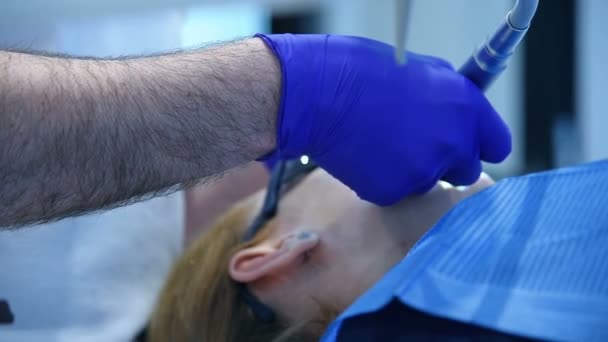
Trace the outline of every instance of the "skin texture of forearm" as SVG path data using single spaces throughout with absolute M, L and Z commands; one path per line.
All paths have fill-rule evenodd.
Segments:
M 0 52 L 0 210 L 0 227 L 13 227 L 75 215 L 102 208 L 108 208 L 189 185 L 270 152 L 275 146 L 275 125 L 280 89 L 280 67 L 272 54 L 260 39 L 249 39 L 230 44 L 194 51 L 155 56 L 109 60 L 56 57 L 13 52 Z

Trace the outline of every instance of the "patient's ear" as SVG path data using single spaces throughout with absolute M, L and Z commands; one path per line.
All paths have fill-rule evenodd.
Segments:
M 287 235 L 275 244 L 262 244 L 254 246 L 241 250 L 231 257 L 229 268 L 229 274 L 234 281 L 245 283 L 253 282 L 263 277 L 277 272 L 286 267 L 294 265 L 308 251 L 316 247 L 319 241 L 319 235 L 309 232 L 303 231 L 296 233 Z

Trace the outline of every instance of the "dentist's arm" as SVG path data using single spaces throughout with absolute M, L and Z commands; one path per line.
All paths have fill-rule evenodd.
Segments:
M 306 154 L 364 199 L 382 205 L 390 205 L 411 194 L 428 191 L 440 177 L 456 184 L 472 183 L 480 176 L 480 161 L 501 162 L 510 152 L 510 135 L 507 127 L 477 87 L 438 58 L 410 54 L 406 67 L 395 64 L 393 47 L 364 38 L 324 35 L 272 35 L 200 51 L 127 60 L 82 60 L 0 52 L 0 227 L 52 219 L 112 206 L 189 183 L 265 155 L 267 159 L 296 157 Z
M 0 52 L 0 226 L 17 225 L 58 218 L 116 205 L 128 200 L 196 181 L 259 157 L 271 151 L 275 145 L 275 126 L 281 76 L 278 62 L 260 39 L 251 39 L 240 42 L 193 52 L 124 60 L 96 60 L 61 58 L 11 52 Z

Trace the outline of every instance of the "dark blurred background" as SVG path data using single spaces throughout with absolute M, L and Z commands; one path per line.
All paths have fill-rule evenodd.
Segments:
M 361 35 L 394 44 L 395 31 L 395 0 L 268 0 L 264 1 L 158 0 L 10 0 L 0 2 L 0 46 L 27 48 L 81 55 L 109 56 L 137 54 L 197 46 L 205 43 L 250 35 L 256 32 L 335 33 Z M 514 140 L 514 151 L 506 162 L 498 166 L 488 165 L 486 170 L 499 177 L 552 168 L 608 156 L 608 135 L 603 133 L 608 126 L 608 94 L 604 94 L 602 81 L 608 80 L 608 65 L 603 61 L 608 51 L 605 36 L 608 32 L 608 0 L 541 0 L 538 12 L 525 44 L 517 53 L 509 69 L 486 94 L 511 127 Z M 412 12 L 408 26 L 408 49 L 423 53 L 438 55 L 459 66 L 487 35 L 492 32 L 514 3 L 510 0 L 412 0 Z

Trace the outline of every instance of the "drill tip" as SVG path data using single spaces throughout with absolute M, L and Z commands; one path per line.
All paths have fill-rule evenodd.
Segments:
M 407 27 L 408 23 L 408 19 L 411 9 L 409 0 L 395 0 L 396 8 L 396 44 L 395 48 L 396 54 L 396 60 L 398 64 L 403 64 L 407 63 L 407 59 L 405 51 L 406 49 Z

